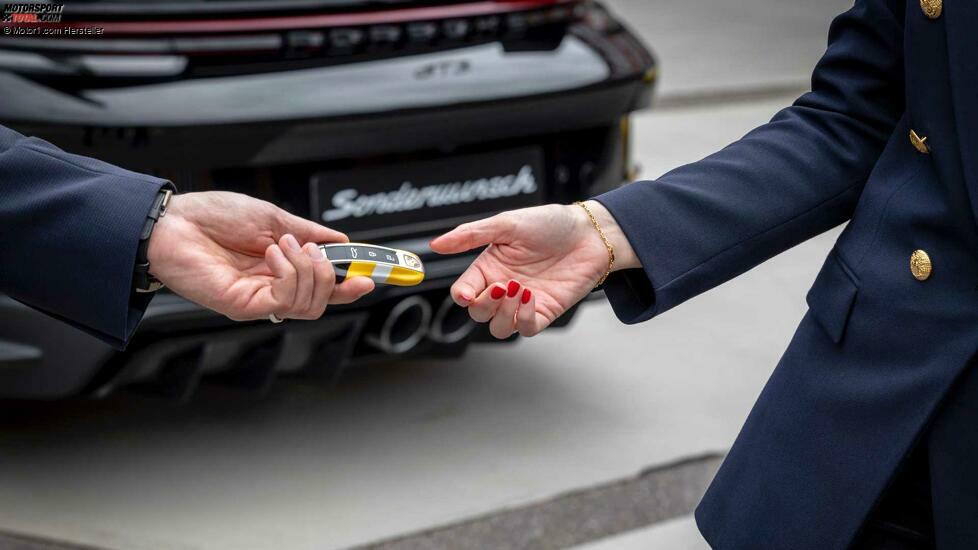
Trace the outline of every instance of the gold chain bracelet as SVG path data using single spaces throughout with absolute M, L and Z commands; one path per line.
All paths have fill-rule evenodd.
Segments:
M 598 233 L 600 238 L 607 249 L 608 255 L 608 266 L 606 271 L 597 282 L 595 285 L 596 288 L 602 285 L 613 270 L 615 262 L 615 253 L 614 248 L 605 234 L 589 207 L 582 201 L 578 201 L 573 204 L 580 206 L 586 213 L 592 225 Z

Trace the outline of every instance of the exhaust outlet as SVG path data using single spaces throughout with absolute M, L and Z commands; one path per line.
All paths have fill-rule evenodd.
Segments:
M 428 337 L 435 342 L 445 344 L 453 344 L 461 341 L 468 337 L 476 327 L 476 323 L 469 315 L 467 310 L 456 305 L 451 296 L 447 296 L 442 302 L 434 315 Z
M 420 296 L 411 296 L 395 304 L 384 321 L 378 333 L 364 335 L 365 342 L 376 348 L 389 354 L 400 354 L 409 351 L 418 345 L 428 333 L 428 329 L 432 316 L 432 311 L 430 303 Z

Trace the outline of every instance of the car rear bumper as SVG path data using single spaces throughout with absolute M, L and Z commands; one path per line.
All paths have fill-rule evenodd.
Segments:
M 353 306 L 333 306 L 322 319 L 274 324 L 265 321 L 237 323 L 164 290 L 151 301 L 138 331 L 123 353 L 83 332 L 0 294 L 0 398 L 57 399 L 79 394 L 100 397 L 124 386 L 171 399 L 187 400 L 202 382 L 258 393 L 266 391 L 278 376 L 298 376 L 330 384 L 351 366 L 400 355 L 447 357 L 461 355 L 472 341 L 490 341 L 484 327 L 472 323 L 466 311 L 453 304 L 447 290 L 457 274 L 471 262 L 473 256 L 458 256 L 425 262 L 429 278 L 417 288 L 382 287 Z M 558 320 L 557 326 L 565 326 L 573 316 L 573 310 Z
M 55 399 L 79 394 L 100 396 L 124 386 L 133 386 L 172 398 L 187 399 L 201 382 L 215 383 L 258 392 L 266 390 L 278 375 L 295 375 L 331 381 L 351 365 L 394 355 L 451 356 L 461 354 L 473 339 L 487 339 L 484 328 L 472 326 L 465 311 L 452 304 L 447 289 L 469 264 L 474 256 L 440 257 L 431 253 L 426 244 L 448 220 L 436 219 L 421 211 L 395 234 L 369 241 L 422 254 L 427 280 L 417 287 L 381 287 L 355 305 L 331 308 L 321 320 L 306 322 L 294 321 L 276 325 L 266 322 L 236 323 L 163 290 L 154 298 L 126 352 L 119 352 L 93 337 L 0 294 L 0 398 Z M 609 127 L 517 140 L 522 145 L 532 144 L 545 153 L 541 178 L 545 202 L 567 202 L 621 183 L 627 170 L 627 137 L 617 122 Z M 275 187 L 276 195 L 262 196 L 259 186 L 245 190 L 303 214 L 304 207 L 294 207 L 308 195 L 308 183 L 300 179 L 294 186 L 298 199 L 287 193 L 287 182 Z M 394 174 L 402 173 L 396 161 L 385 165 Z M 571 312 L 557 324 L 570 322 Z M 497 148 L 492 142 L 479 147 Z
M 409 289 L 383 287 L 356 306 L 334 307 L 320 321 L 294 321 L 276 325 L 266 322 L 236 323 L 164 290 L 151 301 L 136 335 L 123 353 L 85 333 L 1 294 L 0 300 L 0 398 L 52 399 L 83 393 L 99 396 L 123 385 L 136 385 L 168 397 L 187 398 L 202 379 L 251 390 L 264 390 L 277 375 L 292 374 L 331 379 L 352 362 L 388 354 L 377 345 L 368 344 L 367 332 L 379 336 L 393 307 L 408 297 L 422 297 L 430 311 L 411 352 L 423 352 L 431 348 L 424 340 L 446 333 L 458 333 L 459 325 L 431 331 L 435 314 L 442 306 L 453 278 L 445 276 L 462 270 L 472 258 L 453 258 L 430 264 L 431 278 L 420 286 Z

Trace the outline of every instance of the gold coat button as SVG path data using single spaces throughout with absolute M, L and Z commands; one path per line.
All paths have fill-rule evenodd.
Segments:
M 943 0 L 920 0 L 920 6 L 925 16 L 931 19 L 935 19 L 939 18 L 942 12 Z
M 928 279 L 932 272 L 932 264 L 929 255 L 923 250 L 918 249 L 911 254 L 910 263 L 910 269 L 913 276 L 920 281 L 924 281 Z
M 909 135 L 910 141 L 914 148 L 921 153 L 926 154 L 930 153 L 930 147 L 926 144 L 927 136 L 922 137 L 917 134 L 915 130 L 911 129 Z

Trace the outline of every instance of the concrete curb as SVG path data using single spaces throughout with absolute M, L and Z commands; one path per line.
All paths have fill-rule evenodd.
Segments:
M 665 94 L 655 97 L 653 112 L 669 111 L 674 110 L 760 102 L 774 99 L 793 98 L 800 96 L 810 91 L 810 84 L 803 82 L 785 82 L 763 86 L 740 88 L 720 88 L 713 90 L 675 94 Z
M 108 548 L 77 544 L 65 541 L 51 540 L 45 539 L 38 537 L 13 533 L 0 532 L 0 550 L 113 550 Z
M 693 511 L 719 466 L 722 457 L 716 453 L 684 460 L 645 471 L 633 477 L 586 489 L 573 491 L 542 502 L 505 510 L 469 520 L 355 548 L 350 550 L 427 550 L 456 549 L 537 550 L 566 548 L 689 514 Z

